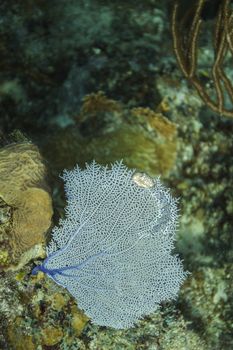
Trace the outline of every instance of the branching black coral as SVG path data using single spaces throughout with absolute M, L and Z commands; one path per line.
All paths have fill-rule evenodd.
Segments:
M 229 52 L 233 57 L 233 13 L 230 0 L 223 0 L 219 2 L 214 23 L 213 39 L 214 61 L 211 70 L 212 80 L 215 91 L 215 95 L 213 99 L 208 92 L 198 73 L 198 41 L 203 22 L 203 11 L 208 2 L 207 0 L 197 0 L 193 10 L 181 15 L 179 0 L 174 1 L 172 16 L 172 31 L 174 50 L 179 66 L 184 75 L 195 88 L 206 105 L 215 112 L 228 117 L 233 117 L 233 106 L 230 110 L 226 106 L 226 97 L 227 95 L 233 105 L 233 86 L 229 78 L 224 71 L 224 59 Z

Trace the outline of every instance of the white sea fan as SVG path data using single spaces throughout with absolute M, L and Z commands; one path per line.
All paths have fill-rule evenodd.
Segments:
M 155 310 L 161 301 L 172 299 L 177 296 L 180 286 L 186 276 L 179 258 L 171 255 L 177 223 L 177 200 L 172 198 L 168 190 L 163 187 L 159 179 L 153 179 L 146 175 L 130 170 L 120 162 L 114 163 L 111 168 L 101 166 L 93 162 L 82 171 L 78 166 L 73 171 L 65 171 L 63 176 L 68 202 L 65 219 L 60 221 L 60 226 L 53 229 L 52 239 L 47 249 L 48 256 L 41 266 L 37 266 L 33 272 L 40 270 L 48 274 L 53 280 L 67 289 L 77 300 L 78 304 L 92 320 L 95 324 L 119 328 L 129 328 L 139 319 Z

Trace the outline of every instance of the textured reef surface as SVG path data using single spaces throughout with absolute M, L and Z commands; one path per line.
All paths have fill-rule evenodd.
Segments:
M 172 1 L 149 0 L 145 2 L 96 0 L 25 1 L 3 0 L 0 4 L 0 147 L 0 350 L 75 350 L 79 349 L 108 350 L 126 349 L 139 350 L 227 350 L 233 348 L 233 292 L 233 243 L 232 234 L 233 200 L 232 196 L 233 180 L 233 119 L 215 113 L 208 108 L 180 71 L 173 52 L 169 15 Z M 103 165 L 122 159 L 126 165 L 154 177 L 160 175 L 163 183 L 172 190 L 172 195 L 179 197 L 180 217 L 174 252 L 182 257 L 185 270 L 190 272 L 176 301 L 164 302 L 158 310 L 139 321 L 136 326 L 126 330 L 117 330 L 92 324 L 79 308 L 72 295 L 41 272 L 34 276 L 30 273 L 36 265 L 41 264 L 46 254 L 45 246 L 51 239 L 50 230 L 65 214 L 66 201 L 62 182 L 59 177 L 64 169 L 72 169 L 77 163 L 82 167 L 94 159 Z M 209 66 L 213 54 L 211 44 L 211 27 L 215 17 L 216 0 L 211 14 L 201 16 L 206 25 L 199 42 L 199 77 L 211 96 L 213 88 Z M 229 60 L 226 56 L 226 68 L 230 71 Z M 190 11 L 197 1 L 191 0 Z M 232 104 L 226 99 L 227 108 Z

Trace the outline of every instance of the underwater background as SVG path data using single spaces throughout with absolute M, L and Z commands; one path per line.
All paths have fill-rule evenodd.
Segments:
M 232 2 L 228 0 L 161 1 L 153 0 L 138 1 L 82 0 L 1 0 L 0 5 L 0 247 L 0 350 L 74 350 L 78 349 L 197 350 L 233 350 L 233 168 L 233 63 L 233 14 Z M 50 239 L 51 228 L 65 215 L 66 200 L 61 175 L 64 169 L 71 169 L 78 164 L 83 167 L 94 159 L 104 165 L 122 159 L 127 166 L 160 178 L 175 197 L 179 197 L 180 217 L 174 251 L 182 258 L 185 270 L 190 273 L 182 286 L 177 300 L 162 303 L 160 309 L 142 319 L 132 329 L 120 330 L 94 325 L 81 311 L 72 295 L 41 272 L 33 276 L 30 271 L 46 257 L 45 248 Z

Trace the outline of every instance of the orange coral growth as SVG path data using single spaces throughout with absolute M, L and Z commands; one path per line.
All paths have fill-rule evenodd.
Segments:
M 159 113 L 154 111 L 149 108 L 145 108 L 140 107 L 132 109 L 132 115 L 138 117 L 142 117 L 149 123 L 151 127 L 162 135 L 166 137 L 171 138 L 175 137 L 176 133 L 176 125 L 163 116 L 162 113 Z
M 96 93 L 92 93 L 88 95 L 85 96 L 83 100 L 83 105 L 81 110 L 81 114 L 97 114 L 103 112 L 113 112 L 120 111 L 121 108 L 119 103 L 117 101 L 107 98 L 103 91 L 99 91 Z

